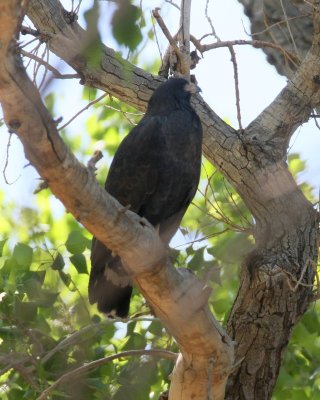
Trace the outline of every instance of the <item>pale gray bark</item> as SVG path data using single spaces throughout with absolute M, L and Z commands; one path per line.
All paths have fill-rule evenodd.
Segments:
M 69 212 L 103 243 L 121 257 L 122 261 L 131 273 L 135 282 L 156 314 L 176 340 L 179 346 L 181 353 L 172 375 L 172 384 L 170 390 L 170 398 L 177 398 L 206 400 L 210 392 L 215 399 L 223 400 L 227 380 L 233 361 L 233 343 L 211 314 L 207 303 L 211 290 L 206 285 L 184 269 L 178 270 L 172 267 L 167 252 L 154 228 L 144 219 L 124 208 L 98 185 L 93 173 L 79 163 L 60 138 L 54 122 L 42 102 L 38 92 L 27 76 L 16 54 L 17 48 L 12 38 L 20 20 L 20 1 L 4 0 L 0 6 L 0 24 L 2 28 L 0 35 L 0 55 L 2 62 L 0 66 L 0 100 L 8 128 L 17 134 L 23 144 L 26 156 L 42 177 L 47 181 L 52 192 L 65 206 Z
M 235 187 L 252 213 L 256 222 L 254 233 L 257 248 L 243 261 L 240 288 L 228 322 L 228 332 L 236 341 L 236 366 L 229 380 L 227 399 L 269 399 L 279 371 L 282 354 L 289 339 L 292 328 L 312 300 L 313 268 L 317 260 L 317 243 L 318 221 L 316 212 L 300 190 L 289 172 L 285 161 L 288 143 L 295 129 L 308 118 L 312 109 L 320 104 L 320 93 L 318 69 L 320 55 L 318 34 L 304 60 L 301 55 L 301 64 L 292 79 L 267 109 L 262 112 L 248 127 L 244 132 L 237 132 L 226 124 L 198 97 L 194 99 L 194 105 L 201 119 L 205 134 L 203 148 L 205 154 Z M 162 80 L 115 56 L 114 50 L 104 47 L 100 66 L 92 70 L 81 52 L 82 46 L 89 39 L 76 22 L 72 22 L 57 0 L 46 0 L 39 2 L 31 0 L 28 15 L 42 35 L 46 34 L 50 49 L 67 62 L 83 77 L 83 83 L 105 90 L 143 111 L 153 90 Z M 178 341 L 186 339 L 187 347 L 182 346 L 183 359 L 176 366 L 177 375 L 188 382 L 191 363 L 201 371 L 195 381 L 205 383 L 211 360 L 220 360 L 221 376 L 217 367 L 214 377 L 219 382 L 219 376 L 224 381 L 231 358 L 227 350 L 221 357 L 217 347 L 213 351 L 212 340 L 217 345 L 214 332 L 220 332 L 217 327 L 198 341 L 191 341 L 189 334 L 190 326 L 178 318 L 179 323 L 183 328 L 183 336 L 177 332 Z M 122 249 L 123 242 L 118 242 L 117 235 L 113 238 L 106 234 L 105 225 L 90 227 L 91 215 L 87 217 L 83 207 L 88 228 L 99 238 L 111 248 L 131 254 L 132 248 Z M 157 300 L 147 284 L 137 276 L 136 283 L 153 306 L 157 306 Z M 178 398 L 176 387 L 184 399 L 194 394 L 188 385 L 181 392 L 181 387 L 173 385 L 170 399 Z M 176 274 L 176 283 L 165 282 L 168 288 L 166 296 L 176 287 L 182 290 L 187 281 Z M 172 319 L 165 320 L 165 313 L 158 309 L 158 313 L 172 332 Z M 34 150 L 33 142 L 22 139 L 25 143 L 27 153 Z M 63 168 L 56 159 L 53 166 L 63 173 Z M 164 266 L 156 276 L 161 275 L 166 276 L 168 269 Z M 55 184 L 63 186 L 66 182 L 57 176 Z M 199 399 L 206 398 L 207 392 L 200 390 Z M 148 265 L 158 265 L 157 260 L 149 260 Z M 40 160 L 35 155 L 33 162 L 37 167 Z M 52 150 L 51 143 L 46 142 L 46 149 Z M 210 319 L 205 306 L 205 319 Z M 11 105 L 14 113 L 15 105 L 12 98 Z M 200 360 L 195 356 L 200 350 Z M 101 197 L 92 199 L 99 202 Z M 84 191 L 89 186 L 82 185 Z M 148 248 L 138 248 L 144 252 Z M 68 208 L 68 202 L 72 199 L 65 199 Z M 141 253 L 134 255 L 141 258 Z M 210 348 L 204 346 L 206 341 Z M 188 357 L 189 349 L 192 357 Z

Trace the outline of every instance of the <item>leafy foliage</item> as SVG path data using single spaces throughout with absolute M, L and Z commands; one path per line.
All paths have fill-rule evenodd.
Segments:
M 130 0 L 117 0 L 117 9 L 113 16 L 112 21 L 112 28 L 113 34 L 119 44 L 122 44 L 128 47 L 131 51 L 137 48 L 137 47 L 142 40 L 142 35 L 137 22 L 141 20 L 143 25 L 145 25 L 143 17 L 140 9 L 136 6 L 132 4 Z

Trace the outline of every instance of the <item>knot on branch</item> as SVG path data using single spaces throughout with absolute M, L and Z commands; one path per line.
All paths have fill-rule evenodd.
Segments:
M 169 46 L 162 61 L 162 65 L 159 71 L 159 75 L 168 78 L 169 75 L 177 75 L 182 76 L 189 79 L 190 75 L 190 70 L 195 68 L 198 63 L 200 59 L 195 49 L 190 53 L 190 40 L 182 40 L 182 28 L 180 28 L 176 35 L 172 36 L 161 16 L 160 17 L 159 8 L 155 8 L 152 12 L 153 17 L 155 18 L 163 33 L 166 37 L 169 43 Z M 178 46 L 178 42 L 180 42 L 180 46 Z

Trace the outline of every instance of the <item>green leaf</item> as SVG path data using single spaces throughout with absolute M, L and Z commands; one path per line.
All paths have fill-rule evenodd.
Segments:
M 24 275 L 24 279 L 27 283 L 28 280 L 34 280 L 42 285 L 44 281 L 46 273 L 46 270 L 40 270 L 38 271 L 29 271 Z
M 160 337 L 162 334 L 163 327 L 160 321 L 155 320 L 154 322 L 153 320 L 147 330 L 152 334 Z
M 302 318 L 301 322 L 311 334 L 320 332 L 320 317 L 316 310 L 311 310 L 308 310 L 304 316 Z
M 18 320 L 23 321 L 29 323 L 35 319 L 37 312 L 37 305 L 33 302 L 21 302 L 20 300 L 16 300 L 15 305 L 15 316 Z
M 55 98 L 54 93 L 49 93 L 45 98 L 45 103 L 47 108 L 51 114 L 54 114 L 54 106 Z
M 39 297 L 36 301 L 37 306 L 47 308 L 52 307 L 55 302 L 56 301 L 59 294 L 60 293 L 56 293 L 49 291 L 51 290 L 43 289 L 42 290 Z
M 204 260 L 203 256 L 205 248 L 206 247 L 202 247 L 202 248 L 196 250 L 193 257 L 192 258 L 189 262 L 188 265 L 189 268 L 193 270 L 196 270 L 200 268 Z
M 224 240 L 220 239 L 219 246 L 215 246 L 207 249 L 207 252 L 212 255 L 218 260 L 224 263 L 238 263 L 252 248 L 252 244 L 249 239 L 247 234 L 239 233 L 231 236 L 224 235 Z M 232 251 L 229 250 L 232 249 Z
M 69 288 L 70 285 L 72 280 L 70 274 L 68 274 L 60 270 L 59 269 L 59 273 L 60 277 L 65 285 Z
M 118 7 L 114 14 L 111 22 L 112 24 L 112 31 L 114 36 L 118 43 L 126 46 L 132 51 L 137 47 L 142 40 L 142 35 L 139 27 L 137 24 L 141 16 L 141 12 L 139 8 L 131 4 L 129 0 L 117 0 Z
M 0 243 L 0 257 L 2 257 L 3 249 L 4 246 L 7 241 L 7 239 L 3 239 L 5 240 L 1 240 Z
M 62 270 L 65 264 L 64 260 L 61 254 L 59 253 L 58 252 L 51 266 L 52 269 L 55 270 Z
M 22 266 L 26 268 L 30 266 L 32 262 L 33 249 L 27 245 L 26 245 L 22 243 L 17 243 L 14 248 L 13 255 L 13 257 L 19 266 Z
M 290 171 L 293 175 L 295 178 L 301 172 L 305 170 L 306 166 L 306 162 L 302 160 L 301 159 L 299 154 L 295 153 L 288 155 L 288 159 L 289 169 Z
M 89 274 L 88 273 L 86 259 L 83 254 L 75 254 L 70 257 L 70 260 L 73 265 L 74 265 L 78 272 L 79 273 Z
M 98 2 L 94 2 L 92 7 L 83 14 L 87 24 L 87 33 L 86 38 L 88 38 L 87 43 L 84 44 L 84 48 L 82 52 L 86 59 L 87 63 L 90 68 L 94 68 L 99 66 L 101 61 L 102 51 L 102 46 L 101 41 L 100 34 L 98 30 L 99 10 L 99 6 Z
M 129 337 L 126 343 L 123 348 L 123 350 L 138 349 L 144 348 L 146 344 L 146 339 L 143 335 L 133 332 Z
M 88 239 L 83 236 L 80 231 L 72 231 L 69 235 L 67 240 L 66 243 L 66 247 L 69 252 L 73 254 L 82 253 L 85 249 L 88 243 Z

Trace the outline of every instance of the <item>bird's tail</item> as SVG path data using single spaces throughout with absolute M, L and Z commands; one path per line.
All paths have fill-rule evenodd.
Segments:
M 128 314 L 129 310 L 130 300 L 132 292 L 132 281 L 122 265 L 119 257 L 112 256 L 112 252 L 101 243 L 97 239 L 93 238 L 91 254 L 91 262 L 92 266 L 90 274 L 89 285 L 89 300 L 91 304 L 97 303 L 98 309 L 109 316 L 125 318 Z

